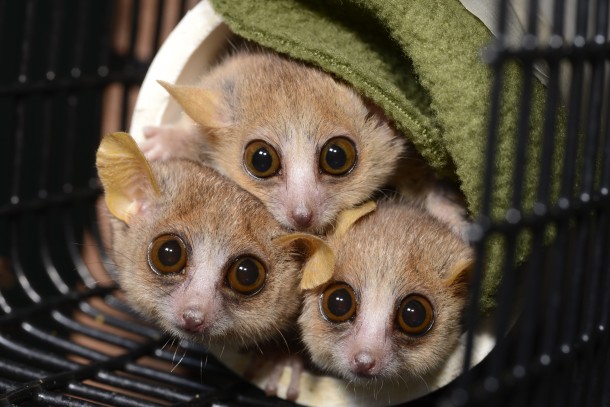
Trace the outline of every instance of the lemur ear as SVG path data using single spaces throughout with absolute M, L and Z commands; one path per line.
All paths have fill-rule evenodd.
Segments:
M 334 273 L 335 257 L 334 252 L 326 242 L 316 236 L 304 233 L 293 233 L 277 237 L 274 241 L 282 245 L 287 245 L 295 243 L 299 243 L 306 247 L 306 259 L 302 269 L 301 289 L 304 290 L 312 289 L 325 283 L 331 279 Z M 339 236 L 345 234 L 351 226 L 358 220 L 375 209 L 377 204 L 371 201 L 361 206 L 348 210 L 342 212 L 338 217 L 333 234 L 335 236 Z
M 461 291 L 468 291 L 468 287 L 470 284 L 471 276 L 474 269 L 475 263 L 474 259 L 470 257 L 466 257 L 458 260 L 449 270 L 444 277 L 443 282 L 447 287 L 453 287 L 458 289 Z
M 224 94 L 220 91 L 205 89 L 195 86 L 173 85 L 163 81 L 158 81 L 159 84 L 164 87 L 182 108 L 187 115 L 196 123 L 205 128 L 213 129 L 226 127 L 230 125 L 232 120 L 232 114 Z
M 338 216 L 335 224 L 335 228 L 333 232 L 331 232 L 333 236 L 341 236 L 345 234 L 349 228 L 361 218 L 375 210 L 377 206 L 374 201 L 369 201 L 359 206 L 351 209 L 342 211 Z
M 283 245 L 288 245 L 297 242 L 303 244 L 306 248 L 306 259 L 302 268 L 301 289 L 304 290 L 312 289 L 325 283 L 333 277 L 335 260 L 333 250 L 321 239 L 313 235 L 302 233 L 292 233 L 287 235 L 281 236 L 274 240 Z
M 154 200 L 158 198 L 161 194 L 148 162 L 131 136 L 126 133 L 117 132 L 104 136 L 96 153 L 96 163 L 98 174 L 104 189 L 106 205 L 112 214 L 129 225 L 134 216 L 139 214 Z

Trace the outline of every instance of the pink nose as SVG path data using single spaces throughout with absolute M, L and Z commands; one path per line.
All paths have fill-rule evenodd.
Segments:
M 366 376 L 370 376 L 375 374 L 374 369 L 376 365 L 376 360 L 374 356 L 367 352 L 363 351 L 358 353 L 354 357 L 353 364 L 355 373 L 359 375 Z
M 196 333 L 202 331 L 204 327 L 204 318 L 200 311 L 193 310 L 186 310 L 182 315 L 182 329 L 188 332 L 192 333 Z
M 313 214 L 311 210 L 303 208 L 300 208 L 293 211 L 291 215 L 294 225 L 299 229 L 305 229 L 311 226 L 313 222 Z

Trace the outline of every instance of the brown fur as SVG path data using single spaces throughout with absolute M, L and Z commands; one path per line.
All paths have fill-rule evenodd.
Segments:
M 320 313 L 320 296 L 328 284 L 306 292 L 303 310 L 299 319 L 303 340 L 315 364 L 321 368 L 348 380 L 365 381 L 375 378 L 410 380 L 435 371 L 452 351 L 461 333 L 460 320 L 467 300 L 469 275 L 474 259 L 472 250 L 448 228 L 425 212 L 401 203 L 381 202 L 377 210 L 360 219 L 343 236 L 329 236 L 328 243 L 335 254 L 335 270 L 331 282 L 347 282 L 356 292 L 357 308 L 354 319 L 341 323 L 328 322 Z M 397 310 L 405 295 L 417 293 L 428 297 L 434 308 L 435 322 L 425 336 L 411 337 L 399 330 L 396 323 Z M 374 366 L 364 380 L 354 367 L 354 359 L 359 352 L 366 352 L 376 361 Z
M 322 71 L 268 52 L 237 52 L 206 74 L 196 86 L 168 88 L 184 109 L 198 125 L 199 132 L 187 127 L 181 136 L 191 141 L 176 143 L 176 128 L 145 129 L 147 139 L 142 146 L 148 157 L 163 158 L 174 155 L 209 161 L 213 167 L 262 200 L 274 216 L 286 227 L 317 233 L 323 232 L 334 220 L 339 212 L 369 199 L 377 190 L 388 182 L 401 156 L 414 156 L 413 149 L 404 138 L 391 128 L 387 119 L 368 107 L 366 102 L 350 88 Z M 347 175 L 335 177 L 320 172 L 318 160 L 321 148 L 332 136 L 347 135 L 355 144 L 357 151 L 357 164 Z M 265 179 L 257 179 L 246 171 L 242 160 L 245 147 L 251 140 L 263 140 L 274 146 L 281 159 L 281 169 L 278 175 Z M 311 225 L 303 227 L 294 222 L 293 213 L 304 206 L 313 214 Z
M 128 225 L 116 218 L 112 219 L 112 256 L 119 272 L 120 284 L 133 307 L 171 334 L 200 341 L 207 345 L 231 342 L 240 345 L 249 345 L 272 338 L 293 324 L 299 309 L 299 301 L 300 261 L 290 248 L 274 243 L 273 239 L 286 233 L 257 199 L 213 171 L 196 163 L 182 160 L 171 160 L 165 163 L 153 163 L 152 170 L 161 192 L 160 197 L 149 203 L 143 211 L 131 217 Z M 189 247 L 187 268 L 184 273 L 176 275 L 158 275 L 149 268 L 147 261 L 147 248 L 153 238 L 164 233 L 180 234 Z M 226 268 L 231 261 L 241 254 L 253 254 L 266 265 L 268 272 L 264 288 L 258 294 L 248 297 L 232 292 L 225 280 Z M 198 307 L 205 317 L 206 328 L 200 333 L 188 333 L 179 327 L 182 312 L 190 307 Z M 212 282 L 202 285 L 203 280 Z

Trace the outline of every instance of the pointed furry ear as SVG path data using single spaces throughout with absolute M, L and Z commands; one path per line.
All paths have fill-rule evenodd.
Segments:
M 321 239 L 315 236 L 303 233 L 294 233 L 281 236 L 273 240 L 282 245 L 287 245 L 296 241 L 305 245 L 307 249 L 307 259 L 303 266 L 302 271 L 301 290 L 307 290 L 317 287 L 325 283 L 332 278 L 334 271 L 334 254 L 331 248 Z
M 467 291 L 470 284 L 471 275 L 474 269 L 475 261 L 470 256 L 459 260 L 455 263 L 446 275 L 443 281 L 444 285 L 448 287 L 452 287 L 458 291 Z
M 337 218 L 334 231 L 332 236 L 340 236 L 344 235 L 351 226 L 362 217 L 375 210 L 377 206 L 374 201 L 368 201 L 362 205 L 351 209 L 346 210 L 340 213 Z
M 232 114 L 222 92 L 213 90 L 208 90 L 195 86 L 189 86 L 173 85 L 159 79 L 158 83 L 165 88 L 168 92 L 177 102 L 188 116 L 194 121 L 205 128 L 221 128 L 229 126 L 232 120 Z
M 368 111 L 366 116 L 366 120 L 374 120 L 376 127 L 380 127 L 385 125 L 389 125 L 390 121 L 385 112 L 378 106 L 370 100 L 366 99 L 364 103 Z
M 131 136 L 126 133 L 117 132 L 108 135 L 103 138 L 96 154 L 96 164 L 99 176 L 104 188 L 106 203 L 111 213 L 117 218 L 129 224 L 132 217 L 140 212 L 152 200 L 160 196 L 160 190 L 154 178 L 148 162 Z

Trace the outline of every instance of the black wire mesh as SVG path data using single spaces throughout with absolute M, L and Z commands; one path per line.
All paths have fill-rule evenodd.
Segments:
M 248 385 L 201 349 L 191 344 L 170 342 L 157 331 L 134 318 L 116 294 L 116 288 L 104 273 L 96 275 L 93 269 L 111 265 L 101 248 L 94 203 L 100 192 L 96 178 L 94 155 L 102 133 L 126 128 L 134 98 L 155 50 L 168 30 L 188 8 L 189 2 L 154 2 L 128 1 L 0 1 L 0 46 L 3 56 L 0 66 L 0 120 L 2 132 L 0 154 L 2 177 L 0 189 L 0 349 L 0 402 L 4 405 L 120 405 L 131 406 L 199 403 L 274 405 L 278 402 L 263 397 L 261 392 Z M 142 31 L 143 19 L 153 15 L 153 29 L 148 34 Z M 92 251 L 97 258 L 92 264 L 87 258 Z
M 507 25 L 509 1 L 500 2 L 498 39 L 486 50 L 486 58 L 494 73 L 491 101 L 482 216 L 478 219 L 476 248 L 480 259 L 485 256 L 486 241 L 500 234 L 506 243 L 503 280 L 498 295 L 498 307 L 495 312 L 496 346 L 483 365 L 464 374 L 444 400 L 447 405 L 571 405 L 604 406 L 610 404 L 610 362 L 608 324 L 610 277 L 609 268 L 608 179 L 610 164 L 608 109 L 610 43 L 608 39 L 609 10 L 607 1 L 552 2 L 551 31 L 548 41 L 541 41 L 538 13 L 543 2 L 532 0 L 527 3 L 526 31 L 517 47 L 509 45 Z M 522 82 L 517 139 L 515 150 L 516 164 L 513 170 L 513 197 L 504 222 L 491 222 L 490 204 L 493 191 L 496 141 L 505 66 L 516 61 L 521 65 Z M 548 69 L 542 149 L 536 201 L 531 210 L 524 210 L 523 185 L 527 148 L 535 63 L 544 63 Z M 532 254 L 524 265 L 515 268 L 516 240 L 525 230 L 531 234 Z M 561 105 L 565 105 L 567 113 L 566 140 L 562 155 L 557 148 Z M 550 176 L 552 167 L 558 160 L 562 165 L 559 198 L 552 197 Z M 477 298 L 482 270 L 479 262 L 473 297 Z M 471 329 L 477 324 L 474 301 L 469 316 Z M 567 38 L 565 27 L 574 23 L 575 31 L 573 38 Z M 516 312 L 518 316 L 508 335 L 503 335 Z M 556 237 L 550 245 L 545 242 L 551 229 Z M 466 361 L 472 355 L 472 339 L 470 335 Z
M 168 31 L 193 2 L 119 0 L 99 2 L 71 0 L 0 0 L 0 132 L 0 257 L 0 404 L 5 405 L 227 405 L 289 405 L 278 399 L 265 397 L 260 390 L 240 379 L 200 347 L 187 343 L 176 344 L 132 315 L 105 270 L 113 271 L 102 248 L 94 204 L 100 194 L 93 159 L 101 134 L 128 127 L 133 101 L 152 57 Z M 575 15 L 568 14 L 563 0 L 553 2 L 553 33 L 546 42 L 539 41 L 537 19 L 530 17 L 520 46 L 510 46 L 505 34 L 507 1 L 501 1 L 499 36 L 484 53 L 495 77 L 491 93 L 486 167 L 481 171 L 486 183 L 483 212 L 475 228 L 477 252 L 484 257 L 487 240 L 497 235 L 505 239 L 504 275 L 494 316 L 497 346 L 483 362 L 446 387 L 412 403 L 419 405 L 495 405 L 610 406 L 610 299 L 609 202 L 610 174 L 610 137 L 608 0 L 578 1 Z M 496 139 L 505 65 L 518 61 L 522 70 L 522 87 L 513 182 L 516 188 L 505 222 L 491 222 L 489 206 L 494 178 Z M 523 208 L 522 185 L 534 75 L 534 62 L 548 66 L 544 133 L 536 204 L 530 212 Z M 532 254 L 524 265 L 515 267 L 515 243 L 524 229 L 531 233 Z M 564 157 L 555 156 L 560 105 L 566 105 L 567 133 Z M 482 268 L 478 267 L 474 282 L 472 307 L 466 319 L 471 330 L 480 322 L 477 313 Z M 560 198 L 551 197 L 550 168 L 559 159 L 563 163 Z M 575 21 L 576 35 L 566 42 L 564 21 Z M 465 360 L 471 359 L 474 339 L 470 335 Z M 531 17 L 540 5 L 536 0 L 528 2 Z M 549 245 L 545 237 L 551 227 L 556 238 Z M 564 72 L 569 71 L 569 80 L 562 82 Z

